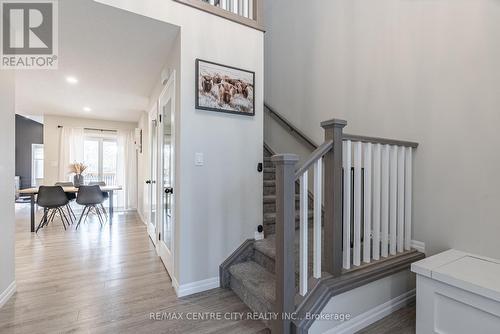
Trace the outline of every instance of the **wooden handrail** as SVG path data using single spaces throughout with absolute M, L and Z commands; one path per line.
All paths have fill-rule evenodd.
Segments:
M 264 110 L 268 111 L 271 117 L 278 121 L 283 127 L 288 129 L 288 131 L 298 139 L 302 141 L 312 150 L 316 150 L 319 146 L 310 138 L 306 135 L 289 121 L 282 115 L 274 110 L 265 103 L 264 104 Z
M 189 6 L 223 18 L 258 30 L 264 32 L 263 20 L 262 19 L 263 4 L 263 0 L 253 0 L 253 12 L 254 18 L 249 18 L 232 12 L 211 4 L 205 1 L 199 0 L 173 0 L 175 1 Z
M 295 173 L 295 178 L 298 179 L 305 171 L 309 170 L 316 161 L 317 161 L 333 148 L 333 140 L 329 140 L 327 141 L 326 141 L 315 150 L 302 165 L 303 166 L 299 167 Z
M 264 104 L 265 110 L 286 129 L 288 129 L 289 133 L 306 144 L 311 150 L 315 150 L 320 146 L 305 134 L 282 115 L 274 110 L 266 104 Z M 377 144 L 401 146 L 406 147 L 417 148 L 419 144 L 416 142 L 401 140 L 391 139 L 379 137 L 363 136 L 344 133 L 343 136 L 343 140 L 357 141 L 360 142 Z
M 399 140 L 385 138 L 364 136 L 348 134 L 343 134 L 343 140 L 348 140 L 356 142 L 371 143 L 375 144 L 390 145 L 401 146 L 406 147 L 416 148 L 420 145 L 415 142 Z

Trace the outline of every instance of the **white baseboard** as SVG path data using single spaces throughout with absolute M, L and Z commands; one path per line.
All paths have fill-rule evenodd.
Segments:
M 141 211 L 139 210 L 137 210 L 137 213 L 139 217 L 143 223 L 143 224 L 147 225 L 147 221 L 145 220 L 143 215 Z
M 338 326 L 326 332 L 326 334 L 353 334 L 359 331 L 389 315 L 406 305 L 415 298 L 416 290 L 414 289 L 372 309 L 349 320 Z
M 180 285 L 178 283 L 174 277 L 172 277 L 172 284 L 176 292 L 177 296 L 179 298 L 206 291 L 220 287 L 219 277 L 216 277 L 204 280 L 186 284 Z
M 420 241 L 414 240 L 412 240 L 411 243 L 411 247 L 414 249 L 418 250 L 420 252 L 425 253 L 425 247 L 426 249 L 425 243 Z
M 16 291 L 16 283 L 14 280 L 0 295 L 0 308 L 4 306 L 4 305 L 12 296 Z

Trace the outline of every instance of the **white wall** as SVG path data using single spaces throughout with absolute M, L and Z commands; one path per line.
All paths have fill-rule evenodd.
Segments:
M 57 126 L 70 127 L 91 128 L 115 130 L 135 129 L 138 123 L 96 120 L 92 119 L 78 118 L 48 115 L 44 115 L 44 184 L 51 185 L 62 180 L 58 180 L 58 170 L 59 148 L 60 132 Z
M 263 33 L 169 0 L 98 0 L 102 3 L 108 4 L 176 25 L 181 28 L 180 47 L 180 64 L 178 93 L 180 106 L 176 123 L 177 155 L 176 211 L 176 278 L 180 285 L 207 280 L 216 283 L 219 265 L 246 239 L 252 237 L 257 225 L 262 223 L 262 174 L 257 172 L 257 163 L 262 160 L 263 125 Z M 196 110 L 194 106 L 195 94 L 195 58 L 200 58 L 255 71 L 256 75 L 256 117 L 247 117 Z M 194 157 L 196 152 L 204 153 L 206 164 L 202 167 L 194 167 Z
M 15 195 L 14 190 L 15 156 L 15 109 L 14 86 L 14 76 L 12 72 L 2 70 L 0 73 L 0 122 L 1 126 L 0 137 L 0 171 L 0 208 L 1 217 L 0 224 L 1 231 L 0 236 L 0 308 L 10 295 L 15 287 L 15 258 L 14 253 L 15 229 L 14 206 Z
M 414 239 L 426 242 L 426 249 L 433 253 L 452 247 L 500 259 L 498 211 L 500 200 L 500 157 L 498 153 L 500 114 L 500 3 L 496 0 L 447 0 L 433 1 L 379 0 L 340 0 L 303 2 L 296 0 L 266 0 L 266 102 L 289 119 L 318 143 L 324 138 L 319 122 L 334 117 L 348 120 L 347 133 L 413 140 L 421 143 L 414 157 Z

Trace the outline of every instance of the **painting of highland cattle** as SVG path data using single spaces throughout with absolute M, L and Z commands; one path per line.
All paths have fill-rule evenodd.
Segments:
M 255 116 L 255 73 L 253 72 L 198 59 L 196 59 L 196 109 L 215 111 L 250 116 Z

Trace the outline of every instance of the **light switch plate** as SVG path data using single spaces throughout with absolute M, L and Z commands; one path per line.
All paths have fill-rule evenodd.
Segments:
M 204 164 L 204 154 L 202 153 L 195 153 L 195 166 L 203 166 Z

